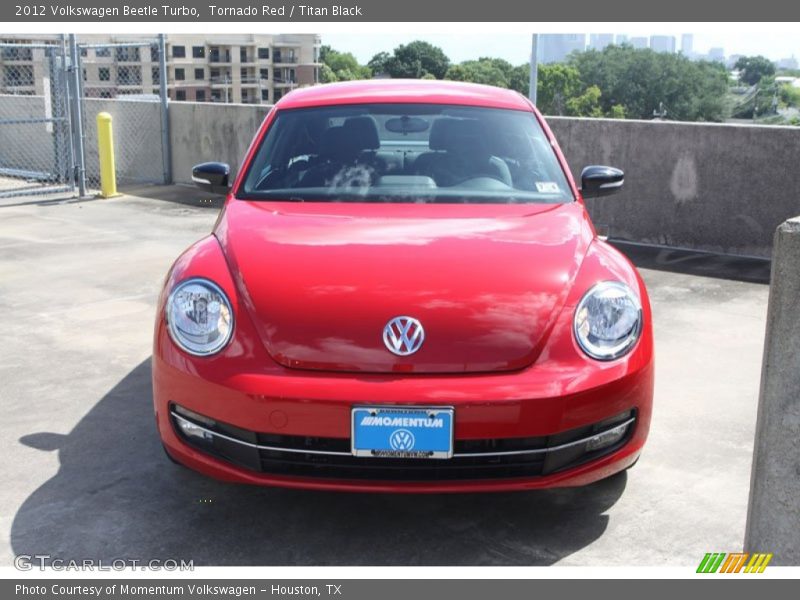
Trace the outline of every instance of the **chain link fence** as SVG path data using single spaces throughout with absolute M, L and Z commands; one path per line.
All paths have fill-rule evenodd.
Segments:
M 111 114 L 113 122 L 115 155 L 118 184 L 162 183 L 166 180 L 163 165 L 162 128 L 167 126 L 162 120 L 160 81 L 160 51 L 158 41 L 109 44 L 79 44 L 78 58 L 80 66 L 80 93 L 82 104 L 86 183 L 90 188 L 99 186 L 100 167 L 97 152 L 97 113 L 104 112 Z
M 10 43 L 0 40 L 0 197 L 56 193 L 71 190 L 73 185 L 73 156 L 65 64 L 65 48 L 63 44 Z
M 166 96 L 166 84 L 162 85 L 161 69 L 165 61 L 161 55 L 163 44 L 156 39 L 126 43 L 80 44 L 70 35 L 70 42 L 38 43 L 0 39 L 0 197 L 42 194 L 75 190 L 88 193 L 100 186 L 100 164 L 97 147 L 97 115 L 103 111 L 112 115 L 117 184 L 167 183 L 169 178 Z

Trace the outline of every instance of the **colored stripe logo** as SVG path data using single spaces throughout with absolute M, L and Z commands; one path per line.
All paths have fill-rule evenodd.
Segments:
M 706 553 L 696 570 L 697 573 L 763 573 L 773 556 L 773 553 Z

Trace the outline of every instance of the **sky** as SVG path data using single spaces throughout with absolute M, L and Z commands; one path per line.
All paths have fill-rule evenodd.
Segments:
M 397 46 L 419 38 L 442 48 L 452 61 L 459 62 L 484 56 L 501 57 L 516 65 L 529 61 L 531 34 L 519 32 L 488 32 L 478 35 L 471 33 L 463 35 L 452 33 L 416 32 L 407 33 L 382 32 L 378 33 L 344 33 L 332 32 L 322 33 L 322 42 L 342 51 L 352 52 L 362 64 L 368 62 L 373 55 L 381 51 L 390 51 Z M 800 60 L 800 35 L 796 32 L 749 28 L 745 31 L 735 30 L 731 31 L 719 26 L 706 31 L 682 30 L 679 24 L 670 28 L 659 28 L 659 24 L 625 24 L 610 26 L 601 31 L 632 36 L 667 34 L 676 36 L 679 49 L 681 33 L 694 33 L 694 52 L 707 53 L 710 47 L 723 47 L 726 55 L 739 54 L 747 55 L 762 54 L 773 60 L 795 55 Z M 575 28 L 570 30 L 565 28 L 557 32 L 568 33 L 587 31 Z M 459 24 L 443 24 L 441 28 L 454 28 Z

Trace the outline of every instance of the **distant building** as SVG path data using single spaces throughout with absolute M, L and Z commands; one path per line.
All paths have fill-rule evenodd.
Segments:
M 650 38 L 650 48 L 656 52 L 673 53 L 676 51 L 676 38 L 673 36 L 655 35 Z
M 714 47 L 710 49 L 708 55 L 709 60 L 719 62 L 725 62 L 725 56 L 724 49 L 720 47 Z
M 617 45 L 628 44 L 629 44 L 629 36 L 626 34 L 620 34 L 616 36 L 615 42 Z
M 794 56 L 788 58 L 783 58 L 777 61 L 776 66 L 779 69 L 795 70 L 798 69 L 798 62 Z
M 649 41 L 648 37 L 630 37 L 630 45 L 638 49 L 643 49 L 649 47 Z
M 319 53 L 321 41 L 319 34 L 239 34 L 209 35 L 199 34 L 168 34 L 166 38 L 166 59 L 168 95 L 171 100 L 185 101 L 262 104 L 273 103 L 294 88 L 312 85 L 319 81 Z M 157 49 L 145 47 L 103 47 L 102 44 L 151 41 L 153 36 L 137 34 L 79 34 L 78 42 L 99 45 L 84 49 L 82 54 L 84 94 L 88 97 L 111 98 L 124 95 L 158 94 L 160 74 Z M 42 93 L 33 86 L 42 80 L 42 76 L 34 74 L 34 70 L 43 68 L 43 50 L 6 47 L 0 55 L 0 93 Z M 23 35 L 3 34 L 3 42 L 57 42 L 60 36 L 53 34 Z
M 538 62 L 544 64 L 565 62 L 570 53 L 577 51 L 584 51 L 586 47 L 586 38 L 585 34 L 540 34 L 538 46 Z
M 790 85 L 795 88 L 800 88 L 800 78 L 789 76 L 775 76 L 775 82 L 779 84 L 786 84 Z
M 614 43 L 614 35 L 609 33 L 603 33 L 599 34 L 590 34 L 589 39 L 589 48 L 596 50 L 602 50 L 606 47 Z
M 693 34 L 683 34 L 681 37 L 681 51 L 685 56 L 690 57 L 694 54 L 694 50 L 693 45 L 694 38 Z

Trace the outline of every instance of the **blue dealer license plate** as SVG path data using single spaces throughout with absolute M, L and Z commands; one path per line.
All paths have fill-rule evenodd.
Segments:
M 432 408 L 422 408 L 362 406 L 353 408 L 351 414 L 352 423 L 351 446 L 353 455 L 363 457 L 392 458 L 450 458 L 453 454 L 453 409 L 440 407 Z

